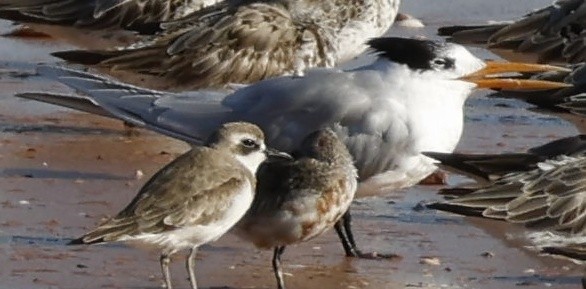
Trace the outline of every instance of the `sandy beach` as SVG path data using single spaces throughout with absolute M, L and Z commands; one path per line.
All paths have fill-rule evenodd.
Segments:
M 83 47 L 97 48 L 120 42 L 120 39 L 79 40 L 71 31 L 50 31 L 56 38 L 0 38 L 0 264 L 0 289 L 81 288 L 158 288 L 161 284 L 157 252 L 149 253 L 121 245 L 68 247 L 64 244 L 124 207 L 150 176 L 180 153 L 188 149 L 187 144 L 144 130 L 127 128 L 121 122 L 12 97 L 15 92 L 36 91 L 72 92 L 63 86 L 33 75 L 35 63 L 58 63 L 48 54 L 53 51 Z M 498 222 L 456 216 L 420 208 L 421 202 L 442 198 L 436 194 L 440 186 L 416 186 L 407 190 L 383 193 L 378 196 L 356 200 L 353 205 L 355 234 L 362 249 L 397 253 L 403 257 L 399 260 L 355 260 L 344 257 L 342 248 L 333 230 L 302 245 L 287 247 L 283 259 L 288 288 L 352 289 L 357 288 L 473 288 L 491 289 L 516 288 L 579 288 L 584 268 L 567 260 L 540 255 L 530 249 L 524 236 L 528 231 L 521 227 Z M 484 153 L 523 151 L 533 146 L 578 133 L 579 129 L 559 117 L 528 111 L 529 105 L 513 100 L 486 98 L 488 91 L 479 91 L 467 102 L 465 130 L 457 151 Z M 276 288 L 270 264 L 273 251 L 261 251 L 228 233 L 218 241 L 202 248 L 196 271 L 200 288 Z M 487 21 L 512 19 L 534 9 L 550 4 L 550 0 L 528 1 L 404 0 L 402 11 L 421 19 L 427 26 L 422 29 L 393 27 L 387 35 L 437 37 L 434 31 L 441 25 L 482 23 Z M 176 288 L 189 288 L 181 253 L 171 267 Z M 483 49 L 473 48 L 474 53 L 484 58 L 498 58 Z M 343 66 L 350 67 L 372 59 L 365 55 Z M 14 29 L 9 22 L 0 20 L 0 33 Z M 450 175 L 448 181 L 452 185 L 466 180 Z

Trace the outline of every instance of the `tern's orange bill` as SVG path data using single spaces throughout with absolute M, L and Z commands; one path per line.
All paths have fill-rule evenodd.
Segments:
M 572 70 L 562 67 L 549 65 L 509 62 L 487 62 L 484 68 L 475 72 L 460 78 L 462 80 L 474 83 L 480 88 L 515 90 L 537 90 L 561 88 L 569 87 L 573 85 L 567 83 L 550 81 L 527 79 L 499 77 L 504 74 L 519 73 L 532 73 L 554 71 L 561 71 L 568 72 Z

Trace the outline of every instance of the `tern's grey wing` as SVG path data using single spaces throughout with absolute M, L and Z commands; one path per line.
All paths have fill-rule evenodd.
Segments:
M 88 73 L 61 67 L 39 66 L 37 70 L 41 75 L 59 81 L 85 94 L 90 99 L 92 104 L 97 105 L 109 115 L 136 125 L 146 127 L 166 135 L 193 143 L 202 143 L 220 124 L 225 122 L 222 113 L 226 111 L 216 99 L 222 97 L 225 93 L 215 92 L 195 92 L 186 95 L 182 95 L 146 89 L 126 84 Z M 47 96 L 43 93 L 28 93 L 36 99 L 46 102 L 94 113 L 94 108 L 85 106 L 89 103 L 71 103 L 71 97 L 56 95 Z M 212 116 L 220 114 L 219 121 Z
M 79 51 L 61 52 L 52 54 L 69 61 L 87 64 L 97 64 L 117 70 L 128 70 L 148 74 L 164 76 L 182 86 L 187 85 L 191 88 L 210 87 L 222 87 L 229 83 L 251 83 L 274 76 L 294 73 L 297 66 L 302 70 L 305 66 L 332 65 L 324 55 L 331 48 L 316 25 L 295 22 L 290 13 L 279 1 L 253 1 L 256 2 L 236 7 L 220 5 L 220 10 L 211 12 L 207 9 L 201 13 L 195 13 L 177 23 L 165 24 L 166 29 L 159 35 L 143 44 L 135 45 L 139 47 L 115 51 Z
M 577 63 L 586 60 L 583 48 L 583 28 L 586 21 L 586 3 L 582 0 L 567 0 L 563 1 L 557 1 L 552 5 L 531 13 L 521 19 L 509 24 L 464 27 L 441 27 L 439 33 L 446 36 L 451 36 L 455 41 L 465 43 L 473 42 L 486 44 L 493 48 L 500 48 L 525 53 L 533 53 L 537 55 L 540 62 L 564 61 L 564 62 Z
M 101 0 L 0 0 L 0 17 L 11 20 L 49 24 L 68 25 L 92 29 L 115 28 L 131 28 L 132 26 L 153 23 L 175 19 L 195 10 L 201 9 L 204 5 L 208 5 L 220 0 Z
M 254 188 L 254 177 L 237 161 L 230 156 L 205 147 L 198 147 L 181 156 L 155 174 L 144 186 L 128 206 L 113 218 L 79 239 L 82 243 L 92 243 L 106 241 L 114 241 L 124 236 L 130 236 L 142 233 L 156 233 L 186 226 L 205 225 L 217 221 L 231 204 L 233 197 L 246 189 Z
M 378 85 L 370 81 L 363 82 L 355 77 L 333 70 L 314 72 L 319 77 L 282 77 L 262 81 L 252 86 L 245 87 L 228 96 L 223 93 L 201 91 L 188 94 L 175 94 L 139 88 L 83 72 L 57 67 L 42 66 L 37 69 L 40 74 L 57 80 L 84 93 L 110 113 L 126 121 L 149 128 L 168 135 L 196 143 L 206 139 L 219 125 L 228 121 L 246 121 L 259 125 L 265 132 L 268 144 L 284 151 L 291 151 L 299 145 L 305 136 L 321 128 L 332 127 L 347 145 L 352 142 L 355 149 L 366 152 L 370 149 L 368 140 L 374 138 L 380 141 L 384 138 L 393 141 L 391 137 L 385 133 L 389 125 L 387 118 L 402 117 L 388 114 L 389 103 L 381 102 L 374 106 L 370 95 L 364 93 L 368 85 Z M 363 115 L 371 111 L 385 117 L 373 117 L 377 121 Z M 369 155 L 369 159 L 362 159 L 363 163 L 376 156 Z

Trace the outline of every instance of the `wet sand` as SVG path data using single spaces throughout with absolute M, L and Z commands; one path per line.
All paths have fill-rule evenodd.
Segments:
M 175 156 L 189 148 L 184 143 L 143 130 L 125 128 L 120 122 L 14 98 L 13 92 L 36 90 L 68 91 L 60 85 L 15 71 L 29 71 L 35 62 L 55 63 L 48 52 L 75 48 L 64 40 L 0 38 L 0 206 L 0 289 L 67 288 L 158 288 L 160 284 L 158 255 L 119 245 L 80 247 L 63 246 L 72 238 L 78 236 L 125 206 L 149 177 Z M 439 186 L 417 186 L 408 190 L 384 193 L 377 197 L 356 200 L 353 206 L 355 232 L 363 249 L 399 253 L 403 259 L 394 261 L 354 260 L 345 258 L 334 232 L 329 232 L 307 243 L 287 248 L 283 258 L 288 288 L 525 288 L 580 288 L 579 280 L 584 268 L 568 261 L 539 255 L 524 246 L 530 244 L 524 239 L 525 229 L 503 223 L 456 216 L 445 213 L 417 209 L 421 201 L 441 198 L 435 194 Z M 513 100 L 487 99 L 480 91 L 468 101 L 465 131 L 458 150 L 464 152 L 486 152 L 519 151 L 557 138 L 575 134 L 579 130 L 560 118 L 527 111 L 528 105 Z M 272 252 L 260 251 L 229 234 L 214 243 L 201 249 L 196 270 L 200 288 L 275 288 L 270 263 Z M 546 4 L 551 1 L 527 1 L 511 6 L 508 1 L 495 1 L 493 6 L 465 0 L 438 1 L 404 0 L 403 11 L 422 19 L 428 26 L 421 30 L 401 28 L 391 31 L 392 35 L 423 35 L 432 37 L 437 26 L 494 19 L 501 20 L 510 18 Z M 172 275 L 177 288 L 189 288 L 181 254 L 177 256 L 172 266 Z M 473 50 L 484 58 L 495 57 L 482 50 Z M 448 181 L 453 184 L 465 180 L 452 175 Z M 10 29 L 8 22 L 0 22 L 0 31 Z M 362 58 L 346 66 L 366 61 Z

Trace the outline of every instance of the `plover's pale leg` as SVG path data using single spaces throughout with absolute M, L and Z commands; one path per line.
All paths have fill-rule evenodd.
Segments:
M 197 247 L 193 247 L 187 259 L 186 264 L 187 269 L 189 276 L 191 287 L 193 289 L 197 289 L 197 284 L 195 275 L 194 271 L 196 252 L 197 254 Z
M 284 251 L 285 247 L 286 246 L 278 246 L 274 248 L 274 253 L 272 262 L 274 273 L 278 283 L 278 289 L 285 289 L 285 283 L 284 285 L 283 275 L 280 264 L 281 262 L 280 258 Z
M 160 258 L 160 263 L 165 284 L 166 289 L 172 289 L 172 286 L 170 276 L 169 266 L 170 260 L 170 256 L 167 254 L 162 254 Z

